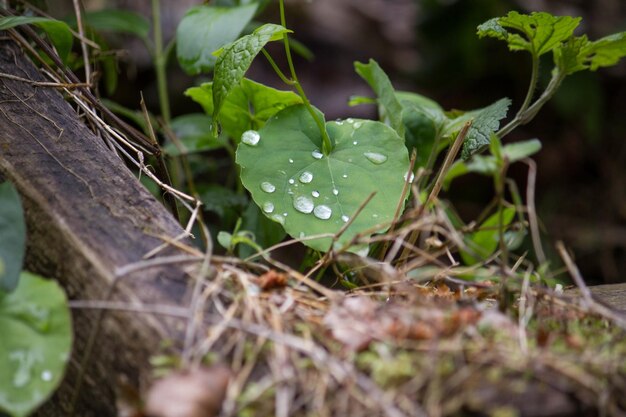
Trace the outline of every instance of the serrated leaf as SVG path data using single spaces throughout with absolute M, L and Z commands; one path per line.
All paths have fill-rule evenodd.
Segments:
M 475 113 L 473 118 L 473 122 L 463 146 L 462 154 L 462 158 L 466 159 L 475 153 L 479 151 L 485 146 L 489 145 L 491 135 L 496 132 L 499 128 L 501 120 L 506 117 L 508 109 L 512 101 L 507 98 L 503 98 L 489 106 Z
M 150 22 L 143 16 L 137 13 L 131 11 L 118 9 L 105 9 L 83 13 L 83 20 L 88 26 L 97 31 L 132 34 L 147 41 L 150 30 Z M 75 26 L 75 19 L 69 23 Z
M 204 5 L 196 6 L 188 10 L 177 28 L 177 57 L 182 68 L 190 75 L 194 75 L 211 71 L 216 63 L 216 58 L 212 53 L 237 38 L 254 16 L 258 6 L 257 2 L 236 7 L 220 7 Z
M 400 137 L 404 137 L 404 125 L 402 119 L 402 107 L 396 96 L 392 85 L 387 75 L 380 67 L 376 61 L 370 60 L 367 64 L 354 62 L 355 70 L 370 86 L 377 96 L 379 101 L 385 112 L 385 117 L 389 119 L 391 125 L 396 131 Z
M 579 24 L 581 19 L 568 16 L 557 17 L 545 12 L 534 12 L 529 15 L 511 11 L 506 16 L 492 19 L 478 26 L 478 37 L 491 37 L 506 41 L 511 51 L 526 50 L 538 57 L 551 51 L 572 36 L 574 30 Z M 513 34 L 509 29 L 515 30 Z
M 180 142 L 182 149 L 180 149 L 173 143 L 168 143 L 165 147 L 165 151 L 172 156 L 208 151 L 224 147 L 224 143 L 214 136 L 212 130 L 212 118 L 203 114 L 196 113 L 180 116 L 172 120 L 171 125 L 171 129 L 176 135 Z
M 502 216 L 498 212 L 491 216 L 482 223 L 479 231 L 468 234 L 464 237 L 464 241 L 469 250 L 467 251 L 461 250 L 460 253 L 464 263 L 467 265 L 473 265 L 486 259 L 494 253 L 498 246 L 500 233 L 498 227 L 502 220 L 502 227 L 506 229 L 508 225 L 512 222 L 516 212 L 514 208 L 508 207 L 503 209 Z
M 320 132 L 312 117 L 303 105 L 296 105 L 285 109 L 275 115 L 257 132 L 246 132 L 238 148 L 236 161 L 241 166 L 241 181 L 256 203 L 269 218 L 283 225 L 288 234 L 296 238 L 328 233 L 336 234 L 354 214 L 372 192 L 377 193 L 341 237 L 340 243 L 348 243 L 356 234 L 392 220 L 403 189 L 408 168 L 408 153 L 401 139 L 394 130 L 380 122 L 354 119 L 326 123 L 327 132 L 335 142 L 335 147 L 329 155 L 325 156 L 321 153 L 322 139 Z M 329 237 L 303 241 L 311 248 L 321 251 L 328 251 L 331 241 Z
M 9 294 L 0 293 L 0 366 L 0 414 L 4 412 L 16 417 L 28 416 L 47 399 L 61 382 L 70 356 L 72 340 L 71 318 L 65 294 L 56 282 L 48 280 L 23 271 L 16 291 Z
M 39 27 L 46 32 L 50 40 L 57 50 L 59 57 L 66 62 L 72 47 L 73 37 L 69 26 L 65 22 L 50 18 L 18 16 L 9 16 L 0 18 L 0 30 L 6 30 L 20 25 L 29 24 L 33 24 Z
M 3 271 L 0 271 L 0 291 L 12 291 L 16 288 L 22 267 L 25 252 L 26 234 L 26 229 L 22 206 L 20 198 L 14 186 L 10 182 L 0 184 L 0 259 L 3 264 Z
M 248 79 L 244 78 L 241 83 L 233 88 L 222 106 L 218 119 L 223 130 L 237 142 L 244 132 L 251 129 L 258 130 L 264 125 L 265 121 L 279 111 L 289 106 L 302 103 L 300 96 L 290 91 L 282 91 L 260 84 Z M 188 89 L 185 94 L 201 105 L 207 114 L 214 114 L 212 83 L 206 83 L 201 86 Z
M 290 31 L 282 26 L 273 24 L 266 24 L 256 29 L 252 34 L 245 36 L 215 52 L 218 56 L 215 69 L 213 88 L 213 118 L 217 119 L 222 106 L 226 98 L 232 90 L 240 83 L 255 57 L 268 42 L 282 39 L 284 35 Z

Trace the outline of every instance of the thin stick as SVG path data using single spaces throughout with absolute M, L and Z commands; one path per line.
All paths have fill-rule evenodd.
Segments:
M 84 41 L 85 37 L 84 32 L 84 26 L 83 24 L 81 6 L 80 8 L 79 0 L 73 0 L 74 11 L 76 15 L 77 25 L 83 58 L 85 73 L 85 80 L 88 85 L 91 85 L 91 67 L 89 59 L 89 53 L 87 45 Z
M 537 169 L 536 163 L 531 158 L 527 158 L 523 161 L 529 166 L 526 194 L 528 218 L 534 250 L 539 264 L 545 264 L 546 260 L 546 257 L 542 246 L 535 204 L 535 193 Z
M 4 73 L 0 73 L 0 78 L 10 79 L 11 80 L 23 82 L 34 86 L 41 87 L 47 87 L 61 89 L 72 89 L 90 86 L 85 83 L 59 83 L 55 82 L 35 81 L 24 78 L 10 74 Z
M 594 303 L 592 295 L 589 289 L 585 283 L 583 278 L 578 268 L 567 251 L 562 241 L 556 241 L 556 247 L 561 257 L 565 264 L 567 269 L 575 283 L 578 287 L 581 293 L 584 302 L 589 306 Z

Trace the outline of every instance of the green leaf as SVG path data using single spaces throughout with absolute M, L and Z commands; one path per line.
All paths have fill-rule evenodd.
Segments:
M 464 239 L 469 251 L 460 250 L 463 261 L 466 265 L 472 265 L 478 263 L 492 255 L 498 247 L 499 241 L 499 232 L 498 227 L 502 218 L 502 227 L 505 228 L 512 222 L 516 212 L 514 208 L 508 207 L 503 210 L 502 215 L 498 212 L 491 216 L 482 223 L 479 231 L 466 235 Z
M 0 274 L 0 291 L 11 291 L 16 288 L 21 270 L 25 252 L 26 234 L 26 227 L 20 197 L 12 183 L 7 182 L 0 185 L 0 259 L 3 263 L 4 267 Z
M 213 89 L 213 118 L 216 119 L 226 98 L 229 94 L 240 82 L 256 56 L 268 42 L 282 39 L 284 35 L 290 31 L 282 26 L 273 24 L 266 24 L 256 29 L 252 34 L 245 36 L 215 52 L 219 56 L 215 65 L 215 71 Z
M 255 238 L 254 240 L 261 248 L 267 248 L 282 241 L 286 233 L 281 225 L 271 220 L 264 215 L 256 204 L 249 204 L 243 214 L 241 228 L 252 232 Z M 257 252 L 253 247 L 246 245 L 239 245 L 239 257 L 244 258 L 252 255 Z
M 545 12 L 534 12 L 529 15 L 511 11 L 506 16 L 492 19 L 478 26 L 478 34 L 481 38 L 487 36 L 506 41 L 511 51 L 525 50 L 538 57 L 560 46 L 560 44 L 570 38 L 582 19 L 568 16 L 557 17 Z M 516 33 L 511 33 L 508 29 L 512 29 Z
M 224 147 L 224 144 L 214 137 L 212 130 L 212 119 L 204 114 L 195 113 L 181 116 L 172 120 L 171 125 L 171 129 L 176 135 L 183 149 L 179 149 L 174 143 L 169 143 L 165 146 L 165 150 L 170 156 L 175 156 L 212 150 Z
M 556 64 L 560 71 L 567 75 L 583 70 L 589 70 L 594 71 L 602 67 L 613 66 L 626 56 L 626 32 L 623 32 L 611 35 L 592 42 L 588 40 L 587 36 L 574 37 L 567 42 L 560 48 L 554 51 L 554 59 Z
M 320 132 L 312 117 L 303 105 L 296 105 L 285 109 L 273 116 L 258 132 L 250 131 L 245 133 L 238 148 L 236 161 L 241 166 L 241 181 L 256 203 L 269 218 L 283 225 L 288 234 L 296 238 L 328 233 L 335 234 L 344 226 L 371 193 L 377 193 L 339 239 L 341 243 L 348 243 L 356 234 L 392 220 L 403 190 L 408 169 L 408 153 L 397 133 L 383 123 L 366 120 L 351 119 L 326 123 L 328 134 L 335 142 L 335 147 L 329 155 L 325 156 L 321 153 L 322 139 Z M 303 241 L 312 248 L 321 251 L 328 251 L 331 241 L 329 237 Z
M 216 59 L 212 53 L 238 37 L 253 17 L 257 9 L 258 4 L 252 2 L 251 4 L 235 7 L 220 7 L 204 5 L 196 6 L 189 9 L 177 28 L 177 57 L 182 68 L 190 75 L 194 75 L 211 71 L 216 63 Z
M 150 29 L 150 22 L 143 16 L 137 13 L 126 10 L 116 9 L 106 9 L 83 13 L 83 20 L 87 26 L 97 31 L 130 34 L 134 35 L 144 40 L 148 40 Z M 71 26 L 76 26 L 75 18 L 69 22 Z
M 213 212 L 220 216 L 220 218 L 224 218 L 227 210 L 231 209 L 244 207 L 248 204 L 248 200 L 245 195 L 239 194 L 228 188 L 217 185 L 210 185 L 201 191 L 200 196 L 204 209 Z
M 282 91 L 260 84 L 248 79 L 244 78 L 239 85 L 235 86 L 224 102 L 218 118 L 223 130 L 238 142 L 243 132 L 253 129 L 259 130 L 269 118 L 279 111 L 289 106 L 302 103 L 302 99 L 292 91 Z M 191 87 L 184 93 L 201 105 L 207 114 L 214 114 L 212 83 L 206 83 L 199 87 Z
M 394 89 L 387 75 L 380 67 L 376 61 L 370 60 L 367 64 L 356 62 L 354 64 L 356 72 L 368 83 L 377 96 L 379 101 L 385 112 L 385 116 L 389 119 L 391 125 L 396 131 L 400 137 L 404 137 L 404 125 L 402 119 L 402 106 L 396 97 Z
M 60 383 L 70 356 L 72 340 L 71 319 L 65 294 L 56 282 L 48 280 L 23 271 L 16 291 L 9 294 L 0 293 L 0 367 L 0 413 L 4 412 L 16 417 L 28 416 L 47 399 Z
M 462 158 L 465 159 L 489 145 L 491 135 L 496 132 L 499 128 L 501 120 L 506 117 L 508 109 L 512 101 L 508 98 L 504 98 L 481 110 L 474 113 L 473 122 L 463 146 L 462 154 Z
M 69 26 L 64 22 L 54 19 L 39 17 L 13 16 L 9 16 L 0 18 L 0 30 L 6 30 L 20 25 L 29 24 L 33 24 L 44 30 L 57 50 L 59 56 L 65 63 L 72 48 L 73 37 Z
M 451 167 L 447 173 L 443 185 L 444 189 L 448 189 L 451 183 L 454 179 L 467 173 L 476 173 L 484 175 L 492 175 L 496 173 L 498 169 L 498 165 L 495 156 L 490 156 L 475 155 L 467 161 L 457 160 Z M 536 138 L 531 140 L 509 144 L 502 147 L 502 155 L 509 163 L 513 163 L 535 154 L 541 149 L 541 142 Z

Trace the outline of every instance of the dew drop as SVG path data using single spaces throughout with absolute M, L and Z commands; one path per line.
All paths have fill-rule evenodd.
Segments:
M 348 174 L 344 174 L 340 177 L 344 178 L 348 178 Z
M 321 159 L 323 157 L 323 153 L 318 150 L 316 150 L 312 152 L 312 157 L 316 159 Z
M 329 207 L 325 205 L 320 205 L 315 207 L 314 212 L 315 217 L 320 218 L 318 219 L 326 220 L 330 218 L 332 214 L 332 209 Z
M 288 215 L 287 211 L 286 213 L 285 211 L 283 214 L 284 217 L 287 217 Z
M 285 224 L 285 219 L 283 215 L 277 214 L 275 214 L 270 217 L 270 218 L 275 221 L 283 225 Z
M 265 202 L 263 205 L 263 211 L 268 214 L 273 212 L 275 208 L 274 204 L 271 202 Z
M 344 124 L 344 122 L 342 121 L 337 121 L 336 124 L 340 126 Z
M 353 145 L 357 145 L 358 143 L 358 141 L 353 141 Z
M 313 201 L 309 198 L 305 196 L 299 196 L 294 199 L 293 204 L 294 208 L 298 211 L 305 214 L 309 214 L 313 211 L 314 207 L 314 205 Z
M 414 173 L 411 172 L 410 175 L 410 179 L 409 177 L 409 173 L 407 172 L 403 177 L 406 183 L 407 179 L 409 183 L 413 183 L 415 177 Z
M 312 193 L 311 193 L 314 198 L 318 198 L 320 195 L 321 194 L 317 191 L 312 191 Z
M 354 129 L 358 129 L 362 126 L 362 122 L 356 122 L 354 125 Z
M 295 161 L 291 158 L 288 159 L 290 160 L 288 160 L 290 164 L 293 164 L 294 162 Z
M 44 381 L 51 381 L 53 376 L 52 372 L 48 370 L 44 370 L 41 374 L 41 379 Z
M 335 188 L 334 187 L 332 191 L 333 195 L 337 196 L 339 194 L 339 190 Z
M 274 185 L 269 182 L 262 182 L 260 186 L 263 191 L 267 193 L 271 193 L 275 192 L 276 188 Z
M 299 181 L 305 184 L 306 184 L 310 183 L 313 179 L 313 174 L 310 172 L 306 171 L 302 173 L 299 178 Z
M 248 130 L 243 133 L 241 137 L 241 141 L 246 144 L 250 146 L 255 146 L 258 144 L 260 140 L 260 136 L 258 132 L 253 130 Z
M 365 152 L 363 155 L 371 162 L 377 165 L 383 164 L 388 159 L 387 156 L 379 153 L 371 152 Z
M 350 118 L 349 118 L 345 120 L 347 121 L 346 122 L 350 124 L 354 123 L 354 119 Z
M 296 181 L 292 178 L 291 177 L 288 181 L 290 185 L 291 184 L 293 185 L 295 182 Z
M 347 215 L 343 215 L 342 214 L 341 219 L 344 223 L 347 223 L 349 221 L 349 217 Z

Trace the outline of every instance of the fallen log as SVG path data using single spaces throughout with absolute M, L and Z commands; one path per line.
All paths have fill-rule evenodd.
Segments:
M 113 287 L 110 301 L 182 306 L 187 297 L 187 277 L 182 265 L 158 266 L 131 273 L 116 281 L 116 270 L 141 260 L 146 253 L 163 243 L 159 236 L 175 237 L 183 232 L 182 228 L 158 201 L 154 199 L 125 165 L 80 119 L 75 111 L 57 90 L 37 83 L 45 80 L 32 63 L 13 42 L 0 42 L 0 73 L 9 75 L 0 78 L 0 176 L 14 183 L 22 196 L 28 228 L 27 269 L 60 281 L 71 299 L 100 300 L 107 298 Z M 176 339 L 182 323 L 158 319 L 148 314 L 107 312 L 90 356 L 98 359 L 89 361 L 84 377 L 78 377 L 90 336 L 101 313 L 81 310 L 73 312 L 75 335 L 74 351 L 64 383 L 51 402 L 38 411 L 41 416 L 67 416 L 75 398 L 75 414 L 82 416 L 115 416 L 115 389 L 121 379 L 137 386 L 146 382 L 149 356 L 156 353 L 163 339 Z M 83 381 L 81 390 L 76 396 L 74 390 L 78 381 Z M 181 254 L 175 249 L 167 249 L 166 254 Z

